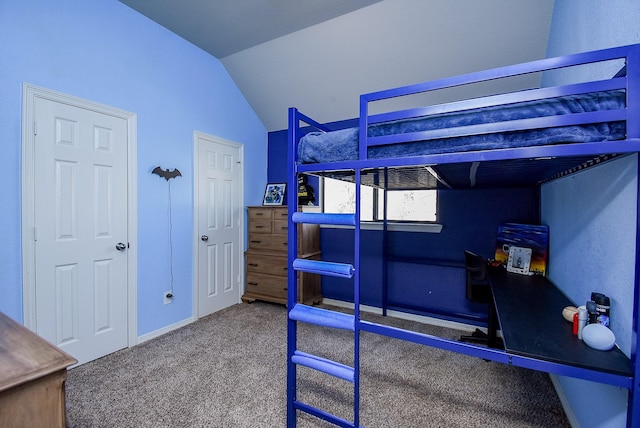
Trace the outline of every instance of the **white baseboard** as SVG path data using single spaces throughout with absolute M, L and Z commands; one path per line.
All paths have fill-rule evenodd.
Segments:
M 425 316 L 392 310 L 387 310 L 387 316 L 412 321 L 420 322 L 426 324 L 443 327 L 464 331 L 469 329 L 470 325 L 468 324 Z M 323 303 L 329 305 L 351 309 L 355 308 L 353 303 L 338 300 L 323 298 Z M 360 305 L 361 311 L 382 315 L 382 310 L 381 308 L 364 305 Z M 486 328 L 480 328 L 473 325 L 473 329 L 478 328 L 486 333 Z M 497 335 L 501 335 L 499 331 Z
M 565 413 L 570 424 L 574 428 L 581 428 L 578 422 L 574 412 L 570 405 L 565 393 L 558 379 L 558 376 L 554 374 L 549 374 L 552 383 L 560 400 Z
M 186 319 L 173 324 L 167 326 L 152 332 L 142 335 L 137 338 L 136 344 L 140 344 L 163 335 L 169 332 L 177 329 L 187 325 L 195 321 L 196 320 L 192 317 Z

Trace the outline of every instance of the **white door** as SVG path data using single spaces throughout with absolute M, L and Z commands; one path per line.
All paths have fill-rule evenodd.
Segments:
M 199 318 L 240 302 L 241 286 L 241 267 L 242 255 L 241 234 L 243 219 L 242 203 L 243 199 L 241 180 L 242 174 L 242 145 L 196 132 L 194 138 L 196 157 L 196 187 L 197 279 L 197 317 Z
M 128 346 L 127 179 L 128 125 L 125 119 L 38 97 L 34 107 L 34 188 L 35 294 L 36 320 L 35 331 L 73 356 L 82 364 Z

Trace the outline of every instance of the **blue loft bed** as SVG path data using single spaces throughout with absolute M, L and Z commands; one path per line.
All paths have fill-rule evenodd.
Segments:
M 336 130 L 315 121 L 293 108 L 289 110 L 289 188 L 296 188 L 299 173 L 324 175 L 355 181 L 357 202 L 360 198 L 360 184 L 391 188 L 477 188 L 517 185 L 535 186 L 615 157 L 640 151 L 640 44 L 616 48 L 542 60 L 362 95 L 358 128 Z M 632 355 L 618 372 L 541 358 L 533 358 L 363 321 L 359 317 L 360 293 L 359 254 L 360 250 L 360 207 L 357 203 L 355 214 L 318 214 L 298 212 L 295 191 L 288 195 L 289 217 L 289 242 L 297 242 L 297 223 L 344 224 L 354 226 L 354 264 L 347 264 L 336 261 L 317 261 L 302 263 L 297 258 L 295 246 L 289 246 L 288 321 L 288 426 L 296 426 L 296 411 L 303 411 L 340 426 L 359 426 L 359 331 L 367 331 L 499 362 L 623 387 L 629 389 L 628 426 L 640 426 L 640 396 L 637 383 L 637 354 Z M 574 67 L 587 67 L 608 62 L 625 66 L 612 78 L 484 96 L 431 105 L 371 113 L 380 103 L 452 88 L 459 88 L 532 73 L 549 73 Z M 311 367 L 354 383 L 354 421 L 347 421 L 296 400 L 296 365 Z M 353 279 L 355 308 L 353 316 L 297 304 L 296 270 Z M 354 331 L 354 366 L 350 367 L 299 351 L 296 347 L 297 325 L 299 321 Z M 639 278 L 636 274 L 634 291 L 633 351 L 638 331 Z M 636 235 L 636 248 L 640 242 Z

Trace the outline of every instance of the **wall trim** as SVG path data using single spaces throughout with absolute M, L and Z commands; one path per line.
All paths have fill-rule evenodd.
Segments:
M 127 121 L 127 141 L 128 147 L 127 158 L 128 188 L 127 239 L 130 246 L 127 251 L 128 285 L 127 289 L 128 321 L 127 341 L 129 347 L 136 344 L 137 328 L 137 223 L 138 218 L 137 205 L 138 177 L 137 152 L 137 115 L 131 112 L 27 83 L 23 83 L 22 104 L 22 170 L 21 174 L 22 184 L 22 259 L 23 325 L 34 331 L 36 327 L 35 282 L 35 246 L 33 236 L 33 226 L 35 222 L 34 204 L 35 192 L 33 179 L 34 175 L 35 140 L 33 128 L 35 103 L 38 98 L 71 105 L 75 107 L 121 118 Z
M 486 328 L 478 327 L 477 326 L 454 321 L 444 320 L 433 317 L 420 315 L 394 310 L 387 310 L 387 316 L 395 318 L 418 322 L 431 325 L 459 330 L 463 332 L 471 328 L 478 328 L 481 330 L 486 332 Z M 348 302 L 327 298 L 323 298 L 322 303 L 324 304 L 353 310 L 355 304 Z M 382 315 L 382 309 L 377 307 L 360 304 L 360 311 Z
M 237 255 L 240 266 L 239 271 L 239 283 L 237 299 L 237 303 L 241 303 L 241 297 L 244 292 L 245 276 L 244 266 L 245 228 L 245 207 L 244 203 L 245 169 L 245 145 L 241 143 L 233 141 L 199 131 L 194 129 L 193 134 L 193 158 L 194 162 L 193 189 L 193 259 L 192 263 L 193 277 L 193 307 L 192 314 L 195 320 L 203 316 L 199 312 L 199 292 L 200 288 L 199 279 L 199 253 L 200 249 L 199 220 L 199 178 L 201 173 L 199 163 L 198 152 L 200 139 L 208 140 L 217 144 L 223 144 L 238 149 L 239 157 L 239 184 L 238 207 L 240 211 L 239 218 L 239 230 L 240 234 L 239 239 L 240 245 L 238 246 Z
M 173 324 L 169 325 L 157 330 L 138 336 L 137 340 L 137 344 L 141 344 L 148 341 L 159 337 L 170 332 L 178 329 L 188 325 L 195 321 L 195 317 L 190 317 L 188 318 Z
M 574 428 L 580 428 L 577 418 L 561 385 L 558 376 L 550 373 L 549 375 L 550 379 L 559 398 L 562 406 L 570 424 Z

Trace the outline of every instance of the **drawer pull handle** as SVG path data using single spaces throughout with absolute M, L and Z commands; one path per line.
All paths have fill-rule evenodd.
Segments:
M 263 216 L 263 213 L 262 212 L 258 212 L 254 214 L 257 216 Z
M 255 225 L 254 227 L 257 229 L 262 228 L 265 226 L 259 225 Z
M 286 291 L 289 289 L 286 287 L 284 287 L 283 290 Z
M 259 240 L 252 240 L 249 242 L 256 243 L 261 243 L 261 241 Z
M 254 286 L 258 286 L 259 284 L 254 282 L 250 282 L 247 284 Z
M 259 265 L 256 263 L 248 263 L 248 265 L 253 267 L 257 267 Z

